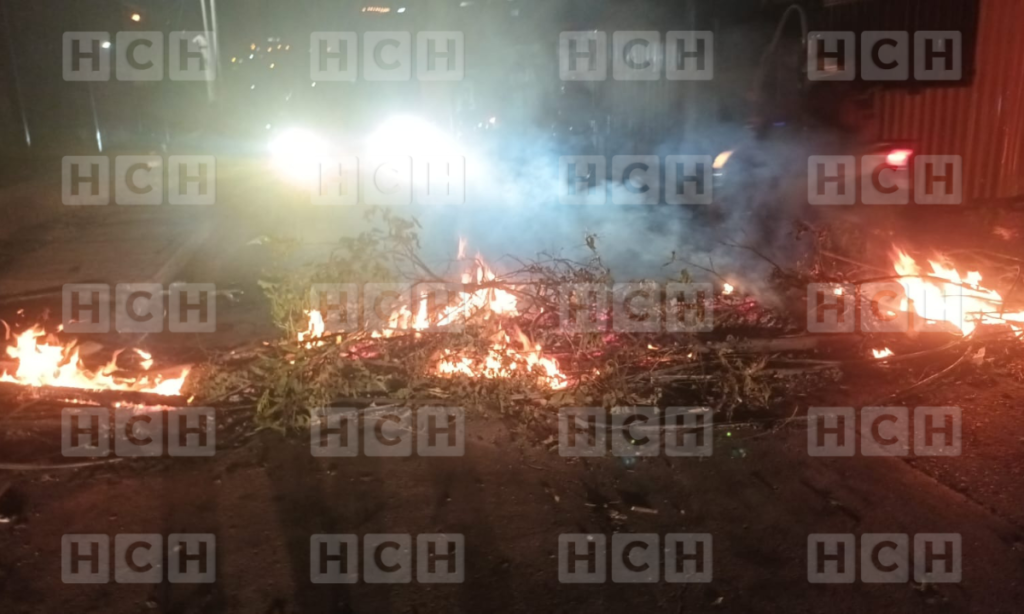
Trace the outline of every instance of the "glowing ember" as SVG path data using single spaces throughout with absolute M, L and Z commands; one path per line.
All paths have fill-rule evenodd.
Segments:
M 880 350 L 874 348 L 872 351 L 875 359 L 880 359 L 892 356 L 895 354 L 888 348 L 884 348 Z
M 13 375 L 5 371 L 0 377 L 0 381 L 36 387 L 49 386 L 95 390 L 116 390 L 145 392 L 170 396 L 178 395 L 190 369 L 184 369 L 179 377 L 166 379 L 159 375 L 138 378 L 117 376 L 116 360 L 121 351 L 115 352 L 110 362 L 96 372 L 88 371 L 79 357 L 79 349 L 74 341 L 62 346 L 53 336 L 49 336 L 37 325 L 15 337 L 16 344 L 6 348 L 7 355 L 18 360 L 18 368 Z M 135 350 L 142 359 L 140 365 L 147 371 L 153 364 L 151 355 L 141 350 Z M 47 337 L 43 343 L 39 343 L 39 338 Z
M 728 283 L 724 283 L 723 286 L 723 292 L 721 292 L 725 295 L 729 295 L 733 293 L 734 289 L 732 285 Z
M 955 269 L 934 261 L 929 261 L 931 269 L 928 277 L 921 277 L 922 271 L 914 259 L 901 250 L 896 249 L 894 255 L 894 269 L 901 277 L 898 282 L 903 286 L 905 294 L 899 306 L 901 311 L 908 312 L 912 304 L 913 313 L 929 321 L 950 323 L 964 334 L 972 333 L 979 324 L 1009 324 L 1020 335 L 1024 328 L 1011 322 L 1024 323 L 1024 312 L 1005 312 L 1000 315 L 1003 299 L 999 293 L 981 286 L 982 277 L 979 272 L 971 271 L 963 276 Z

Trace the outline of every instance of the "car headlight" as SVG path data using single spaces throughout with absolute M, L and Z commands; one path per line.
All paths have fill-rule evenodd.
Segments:
M 269 145 L 272 166 L 278 173 L 291 182 L 306 186 L 314 184 L 319 178 L 318 168 L 322 159 L 329 155 L 329 146 L 326 140 L 305 129 L 293 128 L 283 131 L 272 139 Z

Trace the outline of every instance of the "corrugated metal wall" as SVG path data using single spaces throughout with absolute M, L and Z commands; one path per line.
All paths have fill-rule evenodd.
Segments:
M 876 113 L 878 120 L 878 138 L 882 140 L 908 139 L 918 142 L 918 153 L 962 155 L 965 199 L 975 202 L 1024 196 L 1024 32 L 1024 0 L 981 0 L 973 83 L 966 87 L 931 87 L 914 91 L 892 89 L 880 91 L 876 98 Z

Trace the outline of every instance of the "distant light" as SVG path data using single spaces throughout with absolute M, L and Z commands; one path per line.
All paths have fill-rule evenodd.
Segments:
M 894 149 L 887 154 L 886 159 L 887 164 L 891 166 L 902 167 L 907 165 L 909 160 L 913 153 L 913 150 L 907 149 Z
M 285 45 L 285 50 L 290 50 L 290 45 Z
M 388 13 L 392 10 L 388 7 L 374 6 L 366 6 L 368 7 L 363 7 L 361 12 L 382 13 Z
M 254 54 L 250 54 L 249 57 L 249 59 L 253 59 L 254 58 Z
M 399 13 L 403 13 L 407 10 L 406 9 L 405 7 L 399 7 L 396 12 Z
M 250 86 L 250 90 L 254 90 L 256 86 L 257 85 L 253 84 Z
M 490 124 L 495 124 L 496 122 L 496 117 L 491 117 L 489 120 Z
M 237 57 L 232 57 L 231 60 L 232 63 L 236 63 L 237 61 Z
M 256 48 L 256 44 L 254 43 L 250 45 L 250 50 L 255 50 Z
M 311 87 L 316 87 L 316 83 L 315 81 L 311 83 Z
M 132 21 L 137 23 L 141 21 L 141 15 L 138 13 L 133 13 L 130 17 Z
M 728 161 L 733 153 L 732 149 L 719 153 L 715 158 L 713 162 L 712 168 L 716 170 L 721 170 Z
M 458 5 L 461 7 L 467 7 L 473 4 L 473 2 L 469 1 L 463 1 Z
M 268 47 L 267 50 L 268 53 L 272 52 L 273 48 L 272 47 Z
M 283 47 L 282 46 L 281 44 L 278 44 L 276 48 L 279 50 Z
M 271 63 L 269 66 L 270 69 L 273 69 L 275 67 L 275 63 Z
M 270 130 L 271 128 L 271 124 L 269 123 L 265 125 L 265 129 Z
M 108 41 L 104 41 L 101 43 L 101 47 L 104 49 L 108 49 L 111 47 L 111 43 Z

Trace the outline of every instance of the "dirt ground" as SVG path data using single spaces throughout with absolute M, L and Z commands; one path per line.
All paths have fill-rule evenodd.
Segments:
M 82 470 L 38 471 L 8 475 L 0 510 L 10 522 L 0 526 L 0 602 L 4 612 L 475 612 L 480 611 L 823 612 L 1016 612 L 1024 595 L 1024 563 L 1019 478 L 1024 461 L 1024 443 L 1019 426 L 1021 383 L 977 372 L 917 403 L 938 405 L 959 397 L 964 409 L 964 453 L 962 457 L 907 461 L 894 458 L 814 458 L 807 456 L 807 430 L 801 426 L 716 429 L 713 455 L 707 458 L 565 459 L 543 441 L 556 432 L 552 423 L 525 428 L 520 423 L 472 412 L 467 418 L 464 458 L 313 458 L 305 440 L 268 433 L 234 440 L 230 424 L 220 427 L 225 449 L 208 459 L 148 459 Z M 452 533 L 465 535 L 465 580 L 462 584 L 316 585 L 309 580 L 311 534 Z M 811 533 L 959 533 L 962 537 L 963 581 L 951 584 L 808 584 L 807 540 Z M 216 580 L 213 584 L 79 585 L 61 583 L 62 534 L 211 533 L 216 536 Z M 561 584 L 558 572 L 558 535 L 568 533 L 710 533 L 713 537 L 713 580 L 698 584 Z M 25 451 L 24 432 L 8 423 L 2 445 L 15 456 Z M 42 445 L 56 450 L 59 433 L 56 427 L 33 430 L 35 455 Z M 843 383 L 845 390 L 866 393 L 894 383 L 878 378 Z M 57 409 L 35 407 L 32 416 Z
M 847 372 L 841 380 L 796 394 L 789 411 L 758 422 L 714 429 L 714 453 L 707 458 L 562 458 L 551 442 L 558 437 L 554 419 L 525 423 L 488 408 L 468 413 L 463 458 L 315 458 L 306 439 L 269 432 L 250 435 L 241 412 L 222 412 L 218 417 L 220 450 L 212 458 L 131 460 L 86 469 L 0 471 L 0 612 L 336 613 L 521 612 L 913 612 L 1014 613 L 1024 601 L 1024 429 L 1021 418 L 1024 382 L 1011 361 L 974 363 L 921 393 L 888 399 L 885 405 L 961 407 L 963 452 L 960 456 L 904 459 L 888 457 L 816 458 L 808 455 L 805 415 L 809 406 L 863 408 L 924 377 L 935 364 L 905 371 L 878 366 Z M 465 537 L 465 580 L 457 584 L 314 584 L 310 578 L 310 536 L 315 534 L 454 533 Z M 63 534 L 209 533 L 216 537 L 216 581 L 210 584 L 65 584 L 61 572 Z M 570 584 L 559 582 L 558 536 L 572 533 L 623 534 L 705 533 L 712 535 L 712 580 L 706 583 Z M 856 535 L 954 533 L 962 539 L 962 581 L 947 584 L 887 583 L 814 584 L 808 581 L 808 536 L 837 533 Z M 59 403 L 39 403 L 27 408 L 17 390 L 0 389 L 0 462 L 67 462 L 60 455 Z M 262 305 L 246 301 L 232 310 L 210 344 L 229 344 L 241 337 L 271 334 Z M 218 281 L 246 279 L 251 293 L 256 266 L 241 256 L 216 259 L 203 252 L 194 267 Z M 218 230 L 221 244 L 237 245 L 249 232 L 238 227 Z M 153 336 L 154 348 L 171 347 L 175 341 Z

